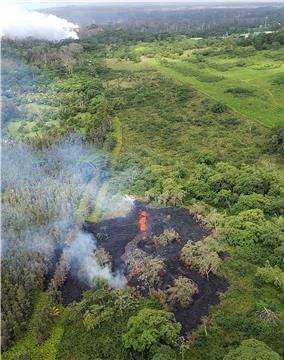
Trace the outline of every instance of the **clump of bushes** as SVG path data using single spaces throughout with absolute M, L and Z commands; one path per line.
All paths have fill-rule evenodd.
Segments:
M 99 329 L 103 322 L 110 321 L 114 314 L 115 310 L 114 307 L 97 304 L 92 304 L 86 311 L 83 316 L 83 323 L 87 330 L 88 331 L 90 331 L 97 327 L 99 327 Z
M 151 360 L 177 360 L 177 356 L 175 351 L 169 346 L 165 345 L 161 345 L 157 350 Z
M 277 266 L 271 267 L 273 266 L 268 265 L 264 267 L 258 267 L 256 274 L 256 277 L 261 281 L 268 284 L 272 284 L 277 287 L 284 292 L 284 272 Z
M 241 345 L 235 349 L 231 350 L 227 355 L 226 354 L 223 360 L 231 360 L 252 359 L 275 360 L 281 360 L 281 357 L 264 343 L 264 342 L 253 339 L 250 339 L 242 341 Z
M 40 345 L 44 343 L 50 336 L 51 335 L 52 327 L 54 323 L 54 316 L 49 305 L 45 305 L 41 310 L 38 315 L 37 315 L 33 324 L 32 330 L 35 337 L 38 345 Z
M 253 209 L 240 212 L 238 215 L 232 216 L 227 217 L 226 222 L 222 229 L 222 237 L 232 245 L 244 247 L 252 247 L 257 244 L 264 246 L 273 248 L 277 248 L 281 244 L 283 237 L 279 228 L 275 224 L 270 221 L 266 220 L 264 216 L 263 211 L 259 209 Z
M 218 76 L 210 74 L 211 75 L 207 74 L 209 75 L 202 73 L 197 73 L 195 76 L 199 81 L 204 82 L 210 83 L 222 81 L 225 78 L 222 76 Z
M 281 160 L 284 160 L 284 128 L 283 126 L 279 126 L 272 130 L 270 137 L 269 136 L 267 147 L 268 145 L 268 151 L 271 153 L 277 154 Z
M 175 241 L 179 241 L 180 239 L 180 235 L 173 229 L 166 229 L 161 235 L 157 236 L 155 234 L 152 239 L 155 245 L 158 246 L 165 246 Z
M 199 290 L 197 284 L 192 280 L 184 277 L 180 277 L 174 280 L 174 286 L 170 287 L 167 291 L 168 299 L 167 299 L 170 304 L 173 304 L 178 303 L 184 308 L 189 305 L 192 301 L 192 299 L 193 295 L 197 294 Z
M 162 258 L 158 257 L 154 257 L 147 254 L 143 251 L 138 249 L 128 257 L 127 262 L 128 268 L 130 272 L 128 277 L 135 277 L 148 287 L 150 289 L 158 285 L 164 268 L 164 262 Z
M 161 343 L 169 346 L 175 346 L 177 342 L 179 333 L 181 329 L 181 325 L 175 321 L 174 314 L 166 311 L 147 308 L 144 308 L 135 315 L 129 318 L 127 325 L 127 331 L 123 336 L 123 342 L 125 347 L 140 352 L 155 350 Z
M 95 257 L 97 262 L 99 266 L 103 267 L 108 266 L 110 266 L 112 262 L 112 258 L 110 254 L 102 247 L 98 247 L 96 250 Z
M 272 85 L 284 85 L 284 75 L 282 74 L 281 74 L 276 77 L 274 79 L 272 83 L 274 84 Z
M 182 249 L 181 254 L 181 259 L 188 267 L 192 267 L 198 270 L 200 274 L 206 276 L 209 280 L 209 273 L 216 273 L 219 266 L 221 262 L 221 259 L 218 254 L 219 247 L 217 241 L 210 237 L 208 237 L 202 241 L 195 243 L 189 240 L 186 244 Z
M 190 208 L 190 212 L 193 216 L 196 221 L 200 222 L 207 228 L 211 230 L 215 230 L 216 231 L 218 226 L 219 226 L 222 221 L 222 217 L 223 218 L 221 214 L 217 212 L 217 210 L 201 202 L 194 202 Z
M 251 89 L 240 87 L 235 87 L 233 88 L 229 88 L 225 91 L 228 93 L 230 93 L 237 96 L 253 96 L 255 95 L 255 91 Z
M 205 164 L 200 164 L 192 174 L 187 184 L 187 195 L 192 199 L 203 201 L 213 206 L 220 208 L 226 208 L 230 210 L 234 204 L 238 202 L 240 195 L 244 195 L 261 194 L 265 196 L 272 196 L 276 201 L 281 192 L 280 187 L 280 183 L 277 177 L 272 174 L 268 174 L 261 170 L 245 165 L 239 168 L 225 163 L 218 163 L 212 167 Z M 242 210 L 246 210 L 246 208 L 241 209 Z
M 208 65 L 210 66 L 210 67 L 218 71 L 226 72 L 227 71 L 235 66 L 235 64 L 233 63 L 212 63 Z
M 227 106 L 224 104 L 220 102 L 215 103 L 211 108 L 211 111 L 214 113 L 223 113 L 227 110 Z

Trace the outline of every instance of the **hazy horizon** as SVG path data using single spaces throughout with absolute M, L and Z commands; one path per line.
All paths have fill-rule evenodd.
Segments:
M 205 0 L 176 0 L 178 1 L 170 0 L 112 0 L 108 1 L 100 0 L 91 1 L 79 0 L 75 1 L 65 0 L 61 1 L 51 0 L 50 1 L 40 0 L 35 2 L 33 1 L 20 1 L 22 0 L 14 1 L 4 0 L 1 5 L 8 6 L 17 6 L 25 9 L 32 10 L 44 8 L 50 8 L 67 6 L 71 5 L 75 6 L 80 5 L 84 5 L 88 6 L 93 5 L 116 5 L 128 3 L 137 4 L 141 4 L 145 3 L 150 4 L 173 4 L 177 3 L 194 4 L 218 3 L 229 4 L 243 4 L 268 3 L 282 3 L 282 0 L 275 0 L 271 1 L 265 0 Z

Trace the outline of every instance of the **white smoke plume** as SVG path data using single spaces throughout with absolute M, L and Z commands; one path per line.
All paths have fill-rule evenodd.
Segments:
M 71 263 L 75 265 L 76 270 L 75 275 L 80 279 L 92 285 L 94 278 L 102 278 L 107 280 L 109 285 L 114 288 L 123 288 L 126 284 L 126 278 L 120 273 L 113 274 L 108 266 L 103 267 L 99 266 L 96 260 L 95 254 L 96 248 L 96 242 L 92 235 L 83 232 L 79 232 L 75 239 L 72 243 L 69 248 L 65 249 L 65 256 L 70 259 Z
M 80 231 L 72 241 L 67 241 L 74 228 L 74 210 L 78 205 L 87 184 L 85 179 L 93 169 L 83 167 L 89 154 L 88 149 L 83 146 L 80 139 L 72 138 L 56 142 L 51 146 L 40 156 L 34 153 L 28 145 L 11 141 L 4 141 L 2 147 L 2 189 L 4 196 L 2 207 L 2 256 L 7 258 L 16 252 L 20 256 L 24 253 L 36 252 L 42 254 L 48 263 L 56 249 L 62 249 L 64 259 L 67 265 L 71 265 L 72 274 L 82 281 L 92 286 L 94 278 L 105 278 L 112 288 L 121 288 L 126 285 L 126 280 L 123 274 L 119 272 L 113 273 L 109 266 L 100 267 L 95 258 L 96 242 L 92 235 Z M 127 199 L 118 194 L 115 200 L 120 204 L 119 211 L 125 214 L 131 209 L 132 198 Z
M 27 10 L 15 7 L 4 7 L 0 9 L 0 36 L 8 37 L 14 39 L 23 39 L 29 37 L 36 39 L 55 41 L 57 41 L 68 38 L 78 39 L 77 31 L 79 27 L 65 19 L 52 15 L 43 14 L 39 12 Z

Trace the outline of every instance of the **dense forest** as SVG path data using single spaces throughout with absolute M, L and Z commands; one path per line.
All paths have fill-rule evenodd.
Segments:
M 128 30 L 131 34 L 139 31 L 140 41 L 144 37 L 154 33 L 159 36 L 164 33 L 173 33 L 186 34 L 194 36 L 213 35 L 221 35 L 226 32 L 246 31 L 250 28 L 262 26 L 277 27 L 284 21 L 281 12 L 281 3 L 278 2 L 262 3 L 255 2 L 251 4 L 247 3 L 231 2 L 225 6 L 222 2 L 202 2 L 200 3 L 181 2 L 151 3 L 129 3 L 116 5 L 112 3 L 111 12 L 109 4 L 77 5 L 46 9 L 42 9 L 43 12 L 66 18 L 71 21 L 85 26 L 95 24 L 100 26 Z
M 189 10 L 180 8 L 173 17 L 171 6 L 162 14 L 158 8 L 148 17 L 149 9 L 138 6 L 133 14 L 120 7 L 115 19 L 106 16 L 107 10 L 101 8 L 101 20 L 91 26 L 92 14 L 85 10 L 79 22 L 86 23 L 78 40 L 70 39 L 54 42 L 32 39 L 2 39 L 1 59 L 2 97 L 2 241 L 1 303 L 2 359 L 113 359 L 278 360 L 283 358 L 284 318 L 284 110 L 281 99 L 284 93 L 284 32 L 276 5 L 256 7 L 247 18 L 248 9 L 238 8 L 193 10 L 196 23 L 187 15 Z M 65 7 L 50 11 L 62 16 Z M 69 11 L 70 20 L 75 20 L 77 13 Z M 258 27 L 268 17 L 267 28 Z M 246 37 L 241 33 L 250 26 Z

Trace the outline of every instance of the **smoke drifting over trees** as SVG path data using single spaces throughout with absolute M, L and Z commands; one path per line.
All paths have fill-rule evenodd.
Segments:
M 56 250 L 62 253 L 49 287 L 49 291 L 52 300 L 59 301 L 60 295 L 59 291 L 71 266 L 72 274 L 92 286 L 92 278 L 105 278 L 112 287 L 123 287 L 125 283 L 124 277 L 118 274 L 113 275 L 109 266 L 100 267 L 95 258 L 96 242 L 90 235 L 82 234 L 74 224 L 74 215 L 80 199 L 87 185 L 86 176 L 87 169 L 82 164 L 82 160 L 88 153 L 79 140 L 71 139 L 58 142 L 46 149 L 41 153 L 33 153 L 29 146 L 23 143 L 4 140 L 2 150 L 2 296 L 4 307 L 2 311 L 2 316 L 3 349 L 20 333 L 30 313 L 32 304 L 32 290 L 43 287 L 43 282 Z M 93 183 L 94 188 L 100 185 Z
M 76 31 L 79 27 L 71 22 L 54 15 L 48 15 L 33 11 L 29 11 L 14 7 L 3 7 L 0 12 L 0 36 L 5 36 L 14 39 L 16 38 L 21 39 L 29 37 L 37 39 L 56 41 L 68 38 L 77 39 L 78 37 Z

